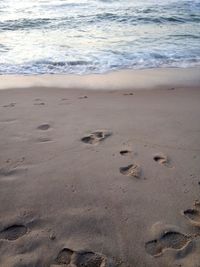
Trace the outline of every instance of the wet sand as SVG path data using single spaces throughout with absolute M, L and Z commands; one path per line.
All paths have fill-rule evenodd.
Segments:
M 109 266 L 132 267 L 198 267 L 200 262 L 200 179 L 200 84 L 183 87 L 165 84 L 165 88 L 150 90 L 108 90 L 87 90 L 37 87 L 17 89 L 0 90 L 0 244 L 0 267 L 36 267 L 57 266 L 100 267 Z

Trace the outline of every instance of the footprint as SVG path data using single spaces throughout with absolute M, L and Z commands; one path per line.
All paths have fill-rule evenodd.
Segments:
M 87 96 L 83 96 L 79 97 L 79 99 L 87 99 L 89 97 Z
M 0 232 L 0 239 L 10 240 L 9 241 L 15 240 L 21 237 L 27 233 L 27 227 L 23 225 L 13 225 L 11 226 L 10 226 L 6 228 Z
M 100 131 L 96 131 L 87 136 L 84 137 L 80 140 L 83 142 L 89 144 L 97 144 L 102 141 L 106 139 L 108 137 L 112 135 L 112 133 L 108 131 L 102 130 L 103 131 L 98 130 Z
M 184 211 L 184 215 L 191 223 L 192 224 L 195 226 L 196 226 L 200 227 L 200 211 L 199 211 L 195 209 L 188 209 Z
M 135 95 L 132 93 L 124 93 L 125 96 L 130 95 Z
M 129 150 L 121 150 L 120 153 L 122 156 L 125 156 L 131 153 L 131 151 Z
M 3 177 L 15 175 L 17 173 L 15 169 L 13 169 L 1 168 L 0 171 L 0 177 Z
M 41 137 L 37 139 L 37 142 L 42 143 L 50 142 L 53 140 L 51 138 L 45 137 Z
M 168 167 L 170 167 L 169 160 L 169 158 L 165 155 L 161 153 L 158 153 L 153 156 L 154 161 L 159 163 L 160 164 L 164 165 Z
M 1 168 L 0 169 L 0 177 L 6 177 L 16 175 L 21 173 L 25 171 L 27 169 L 23 167 L 22 166 L 23 162 L 25 161 L 25 157 L 21 157 L 21 158 L 13 160 L 11 159 L 10 158 L 5 161 L 5 166 Z
M 200 227 L 200 203 L 198 202 L 197 202 L 193 205 L 196 206 L 192 209 L 188 209 L 184 211 L 183 210 L 183 215 L 189 220 L 191 224 L 197 227 Z
M 42 106 L 46 104 L 44 102 L 40 102 L 38 103 L 34 103 L 34 105 L 37 105 Z
M 60 104 L 58 105 L 70 105 L 70 102 L 67 101 L 71 99 L 63 98 L 62 97 Z
M 50 126 L 49 124 L 43 124 L 39 126 L 38 125 L 37 129 L 42 130 L 47 130 L 51 127 Z
M 136 178 L 140 178 L 141 174 L 141 167 L 137 164 L 134 163 L 124 167 L 120 167 L 120 173 L 127 176 L 131 176 Z
M 64 249 L 60 251 L 55 261 L 55 263 L 60 265 L 65 264 L 69 265 L 68 264 L 70 263 L 72 254 L 74 253 L 73 251 L 67 248 L 64 248 Z
M 188 243 L 191 239 L 190 237 L 178 232 L 172 231 L 171 231 L 164 233 L 159 239 L 151 240 L 153 241 L 146 242 L 145 247 L 147 253 L 155 257 L 162 255 L 162 254 L 164 251 L 164 250 L 169 248 L 177 250 L 184 248 Z
M 9 104 L 2 106 L 6 108 L 9 107 L 15 107 L 16 103 L 11 103 Z
M 66 248 L 63 248 L 59 253 L 55 261 L 55 264 L 58 265 L 82 267 L 109 267 L 108 260 L 104 255 L 90 251 L 74 251 L 70 249 Z
M 14 168 L 7 166 L 9 167 L 4 167 L 0 169 L 0 178 L 9 181 L 7 180 L 12 180 L 16 178 L 16 177 L 20 175 L 27 170 L 26 168 L 18 167 L 12 167 Z
M 106 263 L 106 257 L 100 254 L 92 252 L 78 252 L 76 256 L 76 258 L 75 263 L 77 267 L 105 267 L 109 265 L 107 264 Z

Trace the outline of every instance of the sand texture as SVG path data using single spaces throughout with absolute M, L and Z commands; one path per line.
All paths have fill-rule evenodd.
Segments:
M 0 267 L 116 267 L 200 267 L 200 189 L 200 88 L 171 88 L 167 89 L 126 91 L 75 90 L 54 88 L 29 88 L 4 90 L 0 90 Z

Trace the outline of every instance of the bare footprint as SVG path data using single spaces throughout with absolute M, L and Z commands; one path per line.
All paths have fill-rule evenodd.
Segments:
M 171 231 L 164 233 L 159 239 L 151 240 L 153 241 L 146 242 L 145 247 L 147 253 L 155 257 L 162 255 L 163 251 L 169 248 L 177 250 L 184 248 L 188 243 L 191 239 L 190 237 L 178 232 L 172 231 Z
M 81 141 L 88 144 L 97 144 L 102 141 L 106 139 L 107 138 L 112 135 L 112 133 L 108 131 L 103 130 L 99 130 L 97 131 L 96 131 L 82 138 Z
M 66 248 L 63 248 L 59 253 L 55 261 L 55 264 L 58 265 L 82 267 L 107 267 L 111 265 L 108 265 L 108 260 L 104 255 L 90 251 L 74 251 L 70 249 Z
M 51 127 L 50 126 L 49 124 L 43 124 L 39 126 L 38 125 L 37 129 L 42 130 L 47 130 Z
M 100 254 L 92 252 L 88 252 L 87 251 L 83 252 L 77 252 L 76 259 L 75 258 L 75 263 L 77 267 L 104 267 L 109 265 L 107 264 L 106 263 L 106 257 Z
M 70 263 L 72 254 L 75 252 L 67 248 L 65 248 L 61 250 L 58 255 L 55 261 L 55 263 L 59 265 L 66 264 L 68 265 Z
M 140 178 L 141 174 L 141 167 L 137 164 L 134 163 L 124 167 L 120 167 L 120 173 L 127 176 L 131 176 L 136 178 Z
M 9 104 L 2 106 L 6 108 L 9 107 L 15 107 L 16 103 L 11 103 Z
M 6 228 L 0 232 L 0 239 L 10 240 L 9 241 L 15 240 L 21 237 L 27 233 L 27 227 L 23 225 L 13 225 L 11 226 L 10 226 Z
M 197 227 L 200 227 L 200 203 L 198 202 L 197 201 L 194 205 L 194 208 L 192 209 L 188 209 L 184 211 L 183 210 L 183 215 L 189 220 L 191 224 Z
M 159 162 L 158 163 L 168 167 L 170 167 L 170 162 L 168 157 L 162 153 L 158 153 L 154 155 L 153 158 L 155 162 Z

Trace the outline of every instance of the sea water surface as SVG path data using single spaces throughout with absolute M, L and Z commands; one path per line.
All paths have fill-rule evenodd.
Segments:
M 200 0 L 73 0 L 0 0 L 0 74 L 32 74 L 55 73 L 75 73 L 79 74 L 108 72 L 108 71 L 128 68 L 139 69 L 161 67 L 184 67 L 200 65 Z

